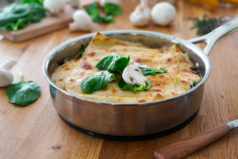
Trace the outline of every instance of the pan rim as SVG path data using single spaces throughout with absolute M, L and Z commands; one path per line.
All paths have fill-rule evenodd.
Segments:
M 54 88 L 67 96 L 80 100 L 82 100 L 91 103 L 98 104 L 102 104 L 110 106 L 147 106 L 151 104 L 156 104 L 164 102 L 183 97 L 193 92 L 203 85 L 208 78 L 210 74 L 211 70 L 211 66 L 209 58 L 203 52 L 200 48 L 193 44 L 188 41 L 182 39 L 171 35 L 157 32 L 140 30 L 112 30 L 108 31 L 103 31 L 99 32 L 101 33 L 108 36 L 115 35 L 128 35 L 143 36 L 147 36 L 155 38 L 158 38 L 171 41 L 173 43 L 177 44 L 181 44 L 187 48 L 191 49 L 194 52 L 201 58 L 205 65 L 205 73 L 201 80 L 197 85 L 185 92 L 181 94 L 171 97 L 160 100 L 153 101 L 149 102 L 137 103 L 117 103 L 102 101 L 88 99 L 77 95 L 75 95 L 69 92 L 64 90 L 55 84 L 51 79 L 48 73 L 48 69 L 50 61 L 54 58 L 54 55 L 74 43 L 83 40 L 88 40 L 92 38 L 96 33 L 92 33 L 73 38 L 73 39 L 68 40 L 60 44 L 50 51 L 43 61 L 42 70 L 43 68 L 43 74 L 46 79 L 50 85 L 54 87 Z

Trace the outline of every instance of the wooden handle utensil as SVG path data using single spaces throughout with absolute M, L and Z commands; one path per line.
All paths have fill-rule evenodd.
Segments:
M 227 134 L 231 131 L 238 126 L 238 120 L 233 120 L 235 121 L 231 121 L 225 124 L 220 125 L 207 131 L 185 139 L 179 141 L 160 149 L 156 152 L 154 154 L 155 158 L 158 159 L 181 159 L 206 146 L 214 142 Z

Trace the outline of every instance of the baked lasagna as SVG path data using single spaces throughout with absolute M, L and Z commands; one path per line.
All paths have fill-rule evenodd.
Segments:
M 149 102 L 164 99 L 178 95 L 187 91 L 202 79 L 194 69 L 195 67 L 187 53 L 183 53 L 177 45 L 172 45 L 166 48 L 150 48 L 140 43 L 120 40 L 111 38 L 101 34 L 97 33 L 91 40 L 80 56 L 65 60 L 64 64 L 57 67 L 51 77 L 52 81 L 55 82 L 57 86 L 75 95 L 93 100 L 117 103 L 134 103 Z

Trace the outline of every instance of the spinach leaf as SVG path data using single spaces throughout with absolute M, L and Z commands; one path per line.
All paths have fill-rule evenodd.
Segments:
M 0 29 L 8 31 L 15 31 L 21 28 L 23 28 L 27 25 L 34 22 L 38 22 L 46 16 L 45 10 L 42 5 L 41 5 L 38 3 L 26 3 L 16 2 L 6 7 L 2 10 L 0 10 Z
M 83 80 L 81 84 L 81 88 L 83 92 L 88 93 L 92 93 L 99 90 L 103 89 L 107 87 L 109 82 L 111 81 L 109 80 L 115 80 L 116 78 L 113 74 L 109 73 L 105 74 L 100 74 L 88 77 Z
M 102 15 L 101 17 L 100 15 L 100 21 L 105 23 L 109 23 L 114 21 L 114 17 L 112 15 L 106 16 Z
M 140 67 L 141 70 L 144 76 L 148 75 L 152 75 L 166 73 L 168 72 L 164 69 L 162 68 L 155 69 L 157 68 L 150 68 Z
M 190 84 L 190 88 L 192 88 L 198 84 L 199 83 L 195 81 L 194 80 L 192 84 Z
M 102 58 L 97 64 L 96 67 L 100 70 L 108 70 L 110 72 L 117 72 L 122 73 L 125 68 L 128 64 L 130 60 L 130 57 L 129 56 L 125 56 L 118 54 L 114 53 L 112 54 L 111 54 Z
M 44 0 L 21 0 L 20 4 L 21 3 L 37 3 L 43 6 L 43 4 Z
M 104 7 L 104 11 L 107 15 L 111 15 L 115 16 L 121 14 L 122 11 L 122 7 L 114 3 L 106 3 Z
M 114 21 L 114 17 L 112 16 L 115 14 L 108 14 L 108 16 L 104 15 L 100 15 L 100 13 L 98 7 L 97 2 L 95 2 L 91 4 L 87 7 L 86 8 L 86 12 L 90 15 L 94 22 L 98 22 L 109 23 Z M 110 7 L 108 7 L 111 9 L 114 9 Z M 118 9 L 116 11 L 118 14 Z M 109 12 L 111 12 L 110 10 Z M 115 6 L 114 7 L 115 9 Z
M 95 2 L 86 7 L 86 12 L 90 15 L 94 22 L 100 22 L 100 14 L 98 8 L 96 0 Z
M 41 89 L 40 91 L 40 86 L 36 83 L 32 81 L 29 81 L 25 82 L 23 78 L 23 77 L 22 73 L 20 76 L 21 78 L 20 82 L 12 84 L 9 85 L 7 90 L 6 94 L 10 103 L 16 104 L 20 106 L 26 106 L 33 103 L 37 100 L 40 95 Z
M 132 85 L 127 83 L 122 79 L 118 82 L 118 86 L 123 90 L 127 90 L 135 92 L 137 91 L 141 91 L 148 90 L 151 86 L 151 84 L 149 80 L 146 82 L 146 86 Z

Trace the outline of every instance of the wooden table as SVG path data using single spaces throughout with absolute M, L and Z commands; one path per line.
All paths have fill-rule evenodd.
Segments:
M 71 34 L 67 28 L 50 34 L 21 43 L 14 43 L 4 40 L 0 43 L 0 63 L 10 58 L 19 61 L 13 71 L 15 75 L 15 80 L 18 81 L 18 74 L 19 70 L 23 71 L 26 80 L 32 80 L 39 83 L 42 90 L 41 97 L 35 103 L 30 106 L 22 108 L 9 104 L 5 95 L 6 89 L 1 87 L 0 92 L 0 158 L 3 159 L 101 159 L 148 159 L 153 158 L 153 152 L 162 147 L 178 140 L 211 128 L 217 124 L 238 118 L 238 87 L 237 83 L 238 77 L 238 32 L 229 35 L 218 41 L 211 53 L 210 57 L 212 65 L 212 71 L 210 77 L 206 83 L 203 101 L 199 112 L 195 119 L 189 124 L 176 132 L 163 137 L 144 141 L 130 142 L 126 142 L 112 141 L 100 139 L 86 135 L 72 128 L 60 119 L 53 107 L 50 98 L 48 84 L 42 74 L 42 62 L 49 51 L 59 44 L 67 40 L 82 34 L 79 33 Z M 220 8 L 213 12 L 208 11 L 200 7 L 185 3 L 184 1 L 177 1 L 178 16 L 171 27 L 160 27 L 151 25 L 145 28 L 137 28 L 132 26 L 128 20 L 128 15 L 135 6 L 134 2 L 128 1 L 124 6 L 124 11 L 122 15 L 116 18 L 116 22 L 108 25 L 99 25 L 95 31 L 118 29 L 141 29 L 157 31 L 171 34 L 186 39 L 192 38 L 196 36 L 194 30 L 190 30 L 192 23 L 186 19 L 189 16 L 201 16 L 205 13 L 213 16 L 224 15 L 234 15 L 238 13 L 237 9 L 224 9 Z M 190 159 L 202 159 L 206 158 L 213 159 L 238 159 L 238 132 L 232 132 L 227 136 L 206 148 L 188 157 Z

